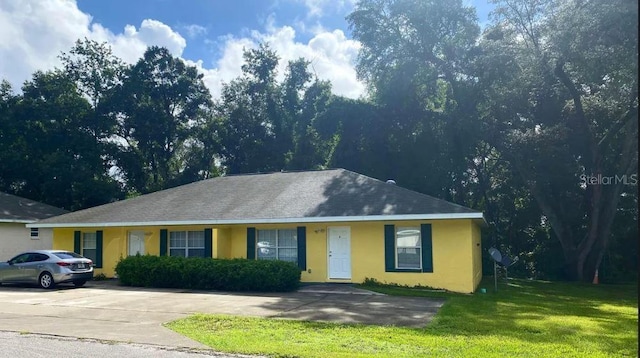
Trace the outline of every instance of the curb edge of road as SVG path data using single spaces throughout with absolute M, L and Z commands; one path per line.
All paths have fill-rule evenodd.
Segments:
M 139 343 L 133 342 L 103 339 L 69 336 L 54 334 L 42 333 L 23 331 L 17 331 L 4 328 L 0 328 L 0 332 L 14 333 L 21 337 L 27 337 L 32 336 L 46 339 L 70 341 L 88 342 L 97 343 L 108 345 L 127 345 L 141 347 L 147 347 L 167 351 L 200 354 L 212 357 L 227 357 L 231 356 L 239 358 L 256 358 L 261 356 L 239 354 L 235 353 L 229 353 L 219 352 L 212 349 L 204 349 L 188 347 L 175 347 L 144 343 Z

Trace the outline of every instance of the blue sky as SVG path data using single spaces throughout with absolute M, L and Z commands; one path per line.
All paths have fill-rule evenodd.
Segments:
M 128 24 L 138 24 L 145 19 L 153 19 L 158 20 L 170 26 L 188 39 L 188 45 L 184 51 L 184 57 L 194 60 L 213 56 L 215 58 L 221 55 L 219 49 L 220 39 L 230 35 L 243 36 L 253 29 L 264 29 L 268 21 L 272 19 L 274 26 L 290 25 L 297 29 L 296 40 L 307 43 L 314 35 L 309 31 L 300 31 L 300 24 L 319 25 L 327 29 L 341 29 L 347 37 L 352 37 L 345 18 L 351 11 L 354 5 L 349 1 L 341 2 L 317 1 L 328 5 L 321 7 L 322 14 L 310 14 L 309 6 L 302 0 L 237 0 L 233 1 L 213 0 L 147 0 L 143 1 L 117 0 L 100 1 L 94 0 L 78 0 L 79 9 L 92 15 L 93 20 L 114 31 L 124 28 Z M 465 3 L 475 6 L 481 23 L 486 20 L 491 7 L 486 0 L 470 0 Z
M 184 52 L 186 58 L 196 59 L 220 54 L 217 48 L 220 44 L 218 38 L 229 36 L 244 36 L 252 30 L 263 30 L 270 19 L 277 26 L 289 25 L 297 29 L 296 40 L 304 42 L 309 41 L 313 35 L 310 31 L 299 31 L 302 25 L 313 26 L 319 24 L 326 29 L 341 29 L 350 37 L 345 17 L 353 7 L 348 2 L 340 6 L 328 6 L 322 8 L 322 14 L 309 16 L 309 9 L 304 1 L 286 0 L 240 0 L 232 1 L 210 0 L 147 0 L 143 1 L 117 0 L 100 1 L 92 0 L 78 0 L 78 8 L 92 15 L 95 21 L 112 30 L 122 29 L 128 24 L 138 24 L 145 19 L 153 19 L 158 20 L 170 26 L 188 39 L 189 43 Z M 195 25 L 203 30 L 196 36 L 189 36 L 189 29 Z
M 241 74 L 243 49 L 254 48 L 261 42 L 268 42 L 280 57 L 279 76 L 283 76 L 287 61 L 303 57 L 311 61 L 314 72 L 319 78 L 331 81 L 334 93 L 355 99 L 365 93 L 365 85 L 357 77 L 355 69 L 360 43 L 352 38 L 345 17 L 353 10 L 356 0 L 38 0 L 0 0 L 0 64 L 0 78 L 7 79 L 17 90 L 36 70 L 49 70 L 61 65 L 59 58 L 60 53 L 69 51 L 77 39 L 85 38 L 108 43 L 116 56 L 128 63 L 135 63 L 149 46 L 162 46 L 200 71 L 214 98 L 218 96 L 223 85 Z M 488 13 L 492 7 L 487 0 L 463 0 L 465 4 L 476 7 L 480 23 L 486 22 Z

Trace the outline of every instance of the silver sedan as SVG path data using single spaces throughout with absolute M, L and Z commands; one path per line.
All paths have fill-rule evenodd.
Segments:
M 38 284 L 41 288 L 49 289 L 60 283 L 73 283 L 76 287 L 80 287 L 93 278 L 93 262 L 89 259 L 82 256 L 76 253 L 62 250 L 36 250 L 23 253 L 18 255 L 6 262 L 0 262 L 0 284 L 11 283 L 17 283 Z

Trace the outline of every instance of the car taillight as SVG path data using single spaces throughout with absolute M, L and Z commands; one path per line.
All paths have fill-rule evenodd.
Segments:
M 93 264 L 92 260 L 91 262 L 90 260 L 88 263 L 89 266 L 92 266 Z
M 67 262 L 57 262 L 57 265 L 65 267 L 67 266 L 71 266 L 71 264 Z

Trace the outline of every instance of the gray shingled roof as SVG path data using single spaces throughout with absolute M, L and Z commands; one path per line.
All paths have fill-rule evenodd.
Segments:
M 27 223 L 67 213 L 68 211 L 39 202 L 6 193 L 0 192 L 0 222 L 8 222 Z
M 201 181 L 55 217 L 37 223 L 58 226 L 62 224 L 79 224 L 113 226 L 117 224 L 139 225 L 158 223 L 168 224 L 191 223 L 230 223 L 251 222 L 255 223 L 278 222 L 290 222 L 298 218 L 300 222 L 319 221 L 323 218 L 364 220 L 373 217 L 447 215 L 458 217 L 482 219 L 482 213 L 474 210 L 343 169 L 291 172 L 225 176 Z

